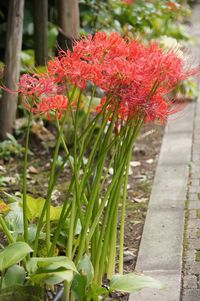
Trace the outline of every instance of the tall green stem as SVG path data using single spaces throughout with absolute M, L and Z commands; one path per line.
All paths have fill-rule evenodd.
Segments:
M 128 180 L 129 174 L 130 162 L 132 154 L 132 149 L 130 149 L 128 155 L 126 169 L 124 180 L 123 196 L 122 201 L 121 215 L 120 224 L 120 238 L 119 257 L 119 273 L 122 274 L 123 274 L 123 258 L 124 240 L 124 236 L 125 220 L 126 206 L 127 190 Z
M 13 243 L 14 241 L 14 240 L 11 234 L 10 233 L 10 232 L 4 220 L 1 215 L 0 213 L 0 222 L 3 232 L 6 236 L 7 238 L 9 243 Z
M 24 241 L 27 242 L 28 242 L 28 228 L 27 209 L 27 170 L 28 152 L 29 140 L 30 134 L 30 130 L 32 115 L 32 106 L 31 104 L 31 109 L 28 118 L 28 122 L 26 131 L 25 148 L 24 160 L 23 175 L 23 218 L 24 236 Z
M 50 250 L 51 244 L 50 237 L 51 239 L 50 219 L 50 214 L 51 196 L 53 189 L 55 171 L 56 165 L 56 161 L 57 159 L 60 146 L 62 135 L 66 121 L 68 113 L 68 109 L 66 109 L 58 135 L 56 140 L 56 144 L 52 163 L 51 168 L 48 185 L 47 196 L 38 224 L 37 228 L 33 255 L 36 256 L 38 248 L 38 243 L 40 232 L 42 227 L 45 214 L 46 212 L 46 240 L 47 252 L 51 251 Z M 68 108 L 71 104 L 72 99 L 73 101 L 74 92 L 75 94 L 76 87 L 74 87 L 71 97 L 71 99 L 69 99 L 69 103 Z

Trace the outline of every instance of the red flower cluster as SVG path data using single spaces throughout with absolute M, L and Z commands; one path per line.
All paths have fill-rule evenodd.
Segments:
M 123 0 L 124 3 L 130 5 L 135 1 L 133 0 Z
M 67 84 L 72 83 L 82 90 L 86 88 L 87 83 L 89 82 L 103 90 L 105 95 L 101 103 L 100 108 L 107 103 L 107 109 L 118 110 L 118 115 L 119 119 L 127 120 L 134 117 L 138 113 L 145 117 L 147 121 L 153 121 L 157 119 L 165 121 L 167 116 L 172 110 L 172 106 L 167 96 L 181 80 L 185 79 L 199 71 L 199 67 L 191 70 L 185 70 L 185 66 L 183 58 L 177 56 L 173 51 L 166 53 L 154 43 L 147 46 L 136 40 L 131 41 L 127 38 L 122 38 L 119 34 L 114 32 L 108 35 L 104 32 L 97 32 L 94 37 L 89 36 L 76 43 L 73 51 L 61 52 L 59 56 L 48 63 L 48 74 L 39 78 L 32 77 L 31 80 L 27 74 L 21 79 L 19 91 L 24 95 L 35 95 L 42 97 L 42 101 L 48 110 L 52 109 L 51 104 L 48 107 L 47 102 L 51 103 L 54 96 L 58 94 L 62 94 L 63 87 L 67 88 Z M 54 102 L 53 109 L 57 103 L 58 110 L 63 109 L 63 98 L 60 97 Z M 44 111 L 42 105 L 38 105 L 38 110 Z
M 58 117 L 59 119 L 62 115 L 62 112 L 66 109 L 68 105 L 68 101 L 66 97 L 63 95 L 57 95 L 55 96 L 42 98 L 41 102 L 37 104 L 37 108 L 34 109 L 34 112 L 37 113 L 42 113 L 47 114 L 47 116 L 50 120 L 50 112 L 56 112 L 58 113 Z

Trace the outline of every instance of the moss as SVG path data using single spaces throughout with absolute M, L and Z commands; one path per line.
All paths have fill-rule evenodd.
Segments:
M 196 250 L 196 254 L 195 261 L 200 262 L 200 250 Z
M 138 220 L 144 220 L 144 218 L 146 214 L 148 206 L 149 205 L 145 202 L 137 203 L 131 202 L 133 201 L 128 201 L 127 204 L 127 212 L 130 212 L 131 210 L 133 220 L 135 217 Z
M 200 200 L 200 193 L 197 194 L 198 200 Z
M 198 219 L 200 219 L 200 209 L 198 209 L 197 211 L 196 209 L 196 214 Z
M 185 207 L 185 219 L 184 232 L 183 247 L 184 255 L 189 246 L 189 243 L 187 233 L 187 229 L 189 216 L 189 212 L 188 207 L 189 209 L 189 200 L 187 197 Z
M 197 229 L 196 234 L 197 238 L 200 238 L 200 229 Z
M 146 193 L 150 193 L 152 189 L 152 182 L 148 180 L 140 182 L 137 184 L 137 189 L 140 190 L 141 190 Z

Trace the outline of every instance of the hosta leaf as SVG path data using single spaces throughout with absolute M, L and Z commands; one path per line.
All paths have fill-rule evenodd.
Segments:
M 162 287 L 161 283 L 151 277 L 147 276 L 139 275 L 135 273 L 130 273 L 128 274 L 123 275 L 117 274 L 118 275 L 113 275 L 110 282 L 110 291 L 116 290 L 129 293 L 140 290 L 144 288 L 156 288 L 161 289 Z
M 86 276 L 87 280 L 87 284 L 89 285 L 92 281 L 94 276 L 94 270 L 92 264 L 88 255 L 86 253 L 81 259 L 78 264 L 77 268 L 81 275 L 82 275 Z
M 37 273 L 30 276 L 30 279 L 33 283 L 40 284 L 40 285 L 44 283 L 50 285 L 54 285 L 59 283 L 63 281 L 71 282 L 73 278 L 73 271 L 69 270 L 60 269 L 55 271 L 48 271 L 44 269 L 38 273 Z
M 81 301 L 85 300 L 86 295 L 87 283 L 87 277 L 83 275 L 77 274 L 76 274 L 73 279 L 71 288 L 73 293 L 74 294 L 77 301 Z
M 45 267 L 50 270 L 57 269 L 61 267 L 72 271 L 77 272 L 77 270 L 73 262 L 68 258 L 64 256 L 59 256 L 55 257 L 49 257 L 43 258 L 33 257 L 27 262 L 26 267 L 29 273 L 34 273 L 40 268 L 45 268 Z
M 23 267 L 22 267 L 18 265 L 14 265 L 14 266 L 9 267 L 5 274 L 3 281 L 3 288 L 10 287 L 16 285 L 23 285 L 24 281 L 25 281 L 26 273 Z
M 40 217 L 45 201 L 45 199 L 41 197 L 37 198 L 33 198 L 32 196 L 28 195 L 27 198 L 28 217 L 28 218 L 30 221 Z M 59 219 L 62 208 L 60 207 L 58 207 L 50 206 L 50 220 L 57 220 Z M 45 220 L 45 217 L 44 218 Z
M 24 229 L 23 228 L 23 213 L 22 208 L 18 202 L 15 202 L 10 204 L 10 209 L 11 209 L 8 213 L 5 218 L 6 223 L 8 224 L 8 228 L 12 230 L 14 232 L 18 233 L 22 233 Z
M 26 255 L 33 251 L 30 247 L 29 245 L 24 242 L 16 242 L 7 246 L 0 254 L 0 271 L 2 271 L 15 264 L 22 260 Z
M 0 300 L 3 301 L 29 301 L 27 300 L 36 301 L 44 301 L 44 289 L 38 286 L 22 286 L 16 285 L 18 286 L 13 286 L 8 288 L 2 289 L 0 292 Z

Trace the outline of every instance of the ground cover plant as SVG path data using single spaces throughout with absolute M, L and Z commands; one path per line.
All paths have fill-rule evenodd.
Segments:
M 151 278 L 131 273 L 123 276 L 123 262 L 124 230 L 128 177 L 133 145 L 145 123 L 164 123 L 168 115 L 179 110 L 173 99 L 169 99 L 169 93 L 183 80 L 197 73 L 199 68 L 187 68 L 183 57 L 178 56 L 173 50 L 164 51 L 155 42 L 147 46 L 135 39 L 123 38 L 117 33 L 107 34 L 99 31 L 94 37 L 89 36 L 76 43 L 73 51 L 61 51 L 59 56 L 48 62 L 46 74 L 23 74 L 17 87 L 23 104 L 29 115 L 26 137 L 23 184 L 23 192 L 17 196 L 9 196 L 10 204 L 1 203 L 1 211 L 0 222 L 9 244 L 1 253 L 1 287 L 7 290 L 10 285 L 8 278 L 10 273 L 18 275 L 11 287 L 16 284 L 51 286 L 64 281 L 63 300 L 98 300 L 99 296 L 105 297 L 114 290 L 129 292 L 146 287 L 162 287 L 159 283 Z M 49 178 L 46 198 L 33 198 L 27 194 L 28 147 L 31 121 L 34 115 L 44 115 L 55 122 L 58 133 Z M 67 163 L 71 173 L 71 178 L 66 188 L 65 199 L 62 206 L 56 207 L 52 204 L 52 192 L 60 173 Z M 70 150 L 67 145 L 64 131 L 69 122 L 73 129 L 73 145 Z M 120 209 L 119 254 L 118 274 L 115 276 L 117 233 L 117 223 Z M 58 166 L 57 161 L 61 145 L 65 152 L 65 159 Z M 101 288 L 105 277 L 109 280 L 109 289 Z M 21 215 L 20 223 L 16 223 L 16 211 Z M 112 180 L 107 181 L 108 173 L 112 167 Z M 98 104 L 97 91 L 103 94 Z M 80 122 L 79 116 L 84 107 L 84 115 Z

